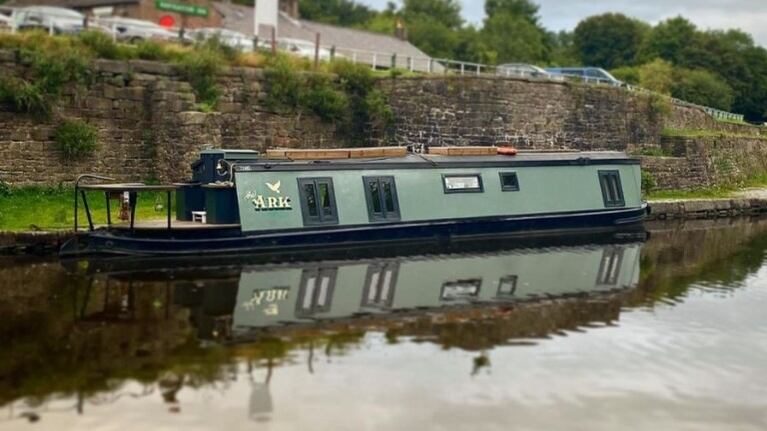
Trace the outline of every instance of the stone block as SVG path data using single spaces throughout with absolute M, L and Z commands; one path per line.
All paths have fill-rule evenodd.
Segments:
M 126 61 L 122 61 L 98 59 L 93 61 L 93 67 L 96 71 L 101 72 L 105 72 L 109 74 L 127 74 L 131 70 L 130 66 Z
M 127 87 L 116 89 L 115 92 L 118 98 L 123 99 L 135 101 L 141 101 L 144 99 L 145 89 L 144 87 L 130 86 L 132 87 Z
M 188 111 L 186 112 L 179 112 L 178 116 L 182 125 L 186 126 L 193 125 L 201 125 L 206 123 L 208 116 L 208 114 L 201 112 Z
M 173 65 L 166 63 L 142 60 L 132 60 L 128 62 L 135 72 L 145 74 L 168 76 L 178 75 L 178 69 Z
M 110 111 L 113 107 L 113 100 L 105 98 L 91 97 L 85 99 L 85 104 L 86 108 L 91 109 L 98 111 Z
M 695 201 L 687 201 L 683 203 L 685 213 L 696 213 L 707 212 L 712 211 L 716 209 L 714 201 L 706 200 L 699 200 Z
M 13 63 L 16 61 L 16 51 L 10 50 L 0 50 L 0 62 L 4 62 Z

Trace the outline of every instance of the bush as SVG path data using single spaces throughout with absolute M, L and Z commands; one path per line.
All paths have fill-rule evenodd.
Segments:
M 267 79 L 267 93 L 266 104 L 271 108 L 278 111 L 289 112 L 296 110 L 299 106 L 301 99 L 301 94 L 303 83 L 300 74 L 295 71 L 286 56 L 282 55 L 278 55 L 270 59 L 265 70 L 265 75 Z
M 84 46 L 90 49 L 98 58 L 111 59 L 123 59 L 128 56 L 126 51 L 122 49 L 113 41 L 112 37 L 105 34 L 100 31 L 94 30 L 81 33 L 77 36 Z
M 649 96 L 648 103 L 648 108 L 650 112 L 652 119 L 657 121 L 671 114 L 673 107 L 670 99 L 666 96 L 654 94 Z
M 375 83 L 375 79 L 369 66 L 359 64 L 355 64 L 348 61 L 341 60 L 333 63 L 331 67 L 331 71 L 338 75 L 343 89 L 348 93 L 354 95 L 366 96 L 369 91 L 373 89 Z
M 220 93 L 217 83 L 217 77 L 225 61 L 220 53 L 212 49 L 200 49 L 189 52 L 186 56 L 182 57 L 179 63 L 183 74 L 192 87 L 197 97 L 197 102 L 213 107 L 217 104 Z
M 322 119 L 326 121 L 335 121 L 343 119 L 348 110 L 348 99 L 345 94 L 334 89 L 332 84 L 327 76 L 321 75 L 312 75 L 307 78 L 305 86 L 305 91 L 301 94 L 300 105 L 314 113 Z
M 2 180 L 0 180 L 0 197 L 7 197 L 11 195 L 12 193 L 12 189 L 10 185 L 6 182 Z
M 157 61 L 161 60 L 165 61 L 169 60 L 173 57 L 164 46 L 156 41 L 149 40 L 145 40 L 138 43 L 135 47 L 136 57 L 143 60 Z
M 365 106 L 370 122 L 373 127 L 387 129 L 391 126 L 394 121 L 394 114 L 384 94 L 380 90 L 376 89 L 369 92 L 365 99 Z
M 654 176 L 650 172 L 643 170 L 641 173 L 641 187 L 642 191 L 646 193 L 650 192 L 655 189 L 656 185 L 657 185 Z
M 95 127 L 81 120 L 66 120 L 57 129 L 55 133 L 54 139 L 65 160 L 74 160 L 84 158 L 93 154 L 98 146 L 98 140 L 97 131 Z
M 0 100 L 1 102 L 10 104 L 15 111 L 44 115 L 50 114 L 51 105 L 48 95 L 37 85 L 17 78 L 3 77 L 0 80 Z

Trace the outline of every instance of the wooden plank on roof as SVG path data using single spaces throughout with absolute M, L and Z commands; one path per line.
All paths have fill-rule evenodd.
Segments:
M 407 147 L 370 147 L 368 148 L 354 148 L 349 150 L 351 158 L 355 159 L 360 158 L 392 157 L 403 157 L 407 155 Z
M 428 154 L 450 156 L 478 156 L 497 155 L 497 147 L 491 146 L 464 146 L 460 147 L 429 147 Z
M 271 149 L 267 150 L 267 158 L 274 159 L 307 160 L 323 160 L 348 159 L 350 156 L 348 149 L 291 149 L 279 148 L 277 149 Z

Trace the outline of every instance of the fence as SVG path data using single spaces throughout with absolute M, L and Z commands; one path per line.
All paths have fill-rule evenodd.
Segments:
M 530 72 L 514 68 L 423 56 L 405 56 L 394 53 L 388 53 L 333 46 L 324 46 L 307 41 L 301 43 L 300 55 L 332 60 L 342 58 L 352 62 L 368 64 L 375 70 L 382 69 L 401 69 L 406 71 L 433 74 L 516 77 L 561 82 L 567 80 L 580 81 L 587 84 L 621 86 L 630 91 L 663 96 L 638 87 L 624 84 L 620 85 L 610 80 L 586 76 L 568 76 L 557 74 Z M 88 29 L 96 29 L 110 34 L 115 41 L 159 37 L 184 42 L 184 28 L 161 28 L 165 33 L 159 33 L 155 24 L 148 22 L 143 29 L 136 20 L 120 21 L 120 18 L 102 17 L 92 17 L 73 11 L 61 12 L 51 9 L 43 11 L 31 11 L 25 8 L 0 7 L 0 31 L 16 32 L 23 28 L 35 27 L 47 30 L 50 34 L 75 33 Z M 743 122 L 745 116 L 697 104 L 670 97 L 671 102 L 677 105 L 700 109 L 717 120 Z M 249 50 L 262 49 L 267 46 L 283 45 L 278 37 L 275 41 L 253 39 L 251 44 L 238 41 L 237 48 L 247 45 Z

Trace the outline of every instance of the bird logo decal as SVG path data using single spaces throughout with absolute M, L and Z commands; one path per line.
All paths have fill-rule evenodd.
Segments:
M 268 182 L 265 183 L 268 188 L 272 191 L 278 194 L 281 194 L 280 188 L 281 186 L 281 181 L 278 181 L 274 183 L 273 184 Z

